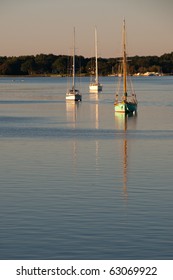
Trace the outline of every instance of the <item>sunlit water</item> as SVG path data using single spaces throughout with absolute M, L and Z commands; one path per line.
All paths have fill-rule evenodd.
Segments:
M 0 78 L 0 259 L 173 259 L 173 253 L 173 105 L 173 77 L 140 77 L 134 78 L 134 84 L 139 103 L 137 116 L 130 117 L 126 120 L 120 115 L 115 115 L 113 105 L 116 86 L 116 77 L 102 78 L 103 92 L 98 95 L 88 93 L 89 78 L 82 78 L 79 85 L 83 96 L 83 101 L 78 104 L 67 104 L 65 100 L 65 94 L 67 87 L 66 78 Z

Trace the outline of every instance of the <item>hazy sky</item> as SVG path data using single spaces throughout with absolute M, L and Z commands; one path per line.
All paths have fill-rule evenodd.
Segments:
M 126 20 L 128 51 L 128 55 L 160 55 L 173 51 L 173 0 L 0 0 L 0 56 L 8 56 L 33 55 L 43 53 L 47 54 L 51 53 L 56 54 L 71 54 L 73 30 L 74 25 L 76 29 L 76 43 L 77 53 L 89 58 L 94 55 L 94 27 L 97 26 L 98 34 L 98 42 L 99 56 L 104 57 L 118 57 L 121 53 L 122 24 L 124 16 Z

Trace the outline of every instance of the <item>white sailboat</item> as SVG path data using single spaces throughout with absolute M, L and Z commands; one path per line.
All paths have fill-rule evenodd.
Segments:
M 130 88 L 131 90 L 131 94 L 129 94 L 127 85 L 127 78 L 128 74 L 127 67 L 127 61 L 126 44 L 126 40 L 125 23 L 125 19 L 123 22 L 123 49 L 122 68 L 121 66 L 122 72 L 119 76 L 121 78 L 122 76 L 123 80 L 123 91 L 121 94 L 121 99 L 119 99 L 119 93 L 120 85 L 119 83 L 119 88 L 117 94 L 116 92 L 116 96 L 114 104 L 114 108 L 115 112 L 126 113 L 124 114 L 131 113 L 136 113 L 137 109 L 137 102 L 136 95 L 132 87 L 132 83 Z
M 95 81 L 90 83 L 89 88 L 90 92 L 97 92 L 102 91 L 102 86 L 99 82 L 98 73 L 98 57 L 97 42 L 97 30 L 95 27 Z
M 72 88 L 67 90 L 66 96 L 66 100 L 69 101 L 81 101 L 82 99 L 82 97 L 79 90 L 77 88 L 76 90 L 75 75 L 75 29 L 74 27 L 74 31 L 73 46 L 73 73 L 72 78 L 73 76 L 72 84 Z

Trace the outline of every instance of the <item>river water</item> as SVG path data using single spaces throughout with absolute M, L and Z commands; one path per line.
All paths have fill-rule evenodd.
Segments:
M 121 115 L 115 115 L 113 105 L 117 78 L 113 77 L 102 78 L 103 92 L 98 95 L 88 93 L 89 78 L 82 78 L 79 83 L 83 99 L 81 103 L 76 104 L 66 103 L 65 96 L 67 85 L 66 78 L 12 78 L 0 77 L 0 84 L 0 229 L 0 259 L 123 259 L 173 259 L 173 147 L 173 77 L 134 77 L 134 85 L 138 100 L 138 112 L 136 116 L 125 118 Z

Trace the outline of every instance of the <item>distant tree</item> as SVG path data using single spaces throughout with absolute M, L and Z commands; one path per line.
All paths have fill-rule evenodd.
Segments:
M 150 71 L 148 72 L 153 72 L 160 73 L 161 71 L 161 67 L 157 65 L 154 65 L 150 66 L 148 70 Z
M 98 70 L 101 76 L 102 75 L 107 75 L 108 71 L 109 73 L 108 63 L 107 65 L 107 60 L 105 59 L 99 58 L 98 61 Z
M 6 60 L 5 61 L 0 67 L 0 71 L 1 75 L 19 75 L 21 74 L 20 67 L 20 60 L 16 57 L 11 57 Z
M 86 69 L 87 59 L 86 59 L 82 56 L 76 56 L 77 70 L 77 71 L 79 74 L 86 73 Z
M 117 74 L 118 73 L 118 69 L 119 63 L 117 58 L 109 58 L 107 62 L 108 66 L 107 64 L 107 68 L 108 74 L 115 74 L 116 73 Z
M 0 60 L 0 65 L 4 63 L 7 59 L 7 57 L 5 56 L 2 57 L 1 55 Z
M 37 71 L 37 73 L 42 74 L 52 73 L 52 65 L 56 59 L 58 57 L 52 54 L 47 55 L 45 54 L 38 54 L 40 55 L 36 55 L 35 60 L 36 67 Z
M 165 54 L 160 57 L 159 62 L 160 60 L 160 65 L 163 73 L 173 73 L 173 52 L 169 54 Z
M 137 72 L 136 70 L 136 73 L 140 73 L 143 74 L 147 72 L 149 70 L 145 67 L 140 67 L 139 67 Z
M 43 54 L 39 54 L 35 56 L 28 56 L 10 57 L 0 56 L 0 75 L 19 75 L 23 74 L 28 75 L 35 74 L 48 74 L 55 73 L 63 75 L 69 73 L 68 69 L 72 69 L 72 57 L 64 55 Z M 129 68 L 131 73 L 144 73 L 148 71 L 154 72 L 173 73 L 173 52 L 167 53 L 159 57 L 157 56 L 135 56 L 129 58 Z M 101 56 L 98 60 L 98 67 L 100 75 L 106 75 L 118 72 L 118 68 L 120 60 L 120 58 L 101 58 Z M 84 56 L 75 56 L 76 64 L 76 73 L 84 73 L 90 76 L 95 70 L 95 57 L 87 58 L 82 57 Z
M 94 62 L 94 58 L 90 58 L 87 63 L 85 67 L 86 73 L 89 73 L 87 74 L 92 75 L 94 73 L 94 69 L 95 63 Z
M 63 75 L 61 74 L 66 74 L 67 72 L 68 57 L 66 56 L 60 56 L 53 62 L 52 67 L 53 74 L 54 73 L 59 74 Z
M 25 61 L 21 64 L 21 71 L 23 74 L 27 74 L 31 75 L 35 73 L 36 69 L 36 66 L 35 61 L 33 56 L 31 57 L 27 57 Z

